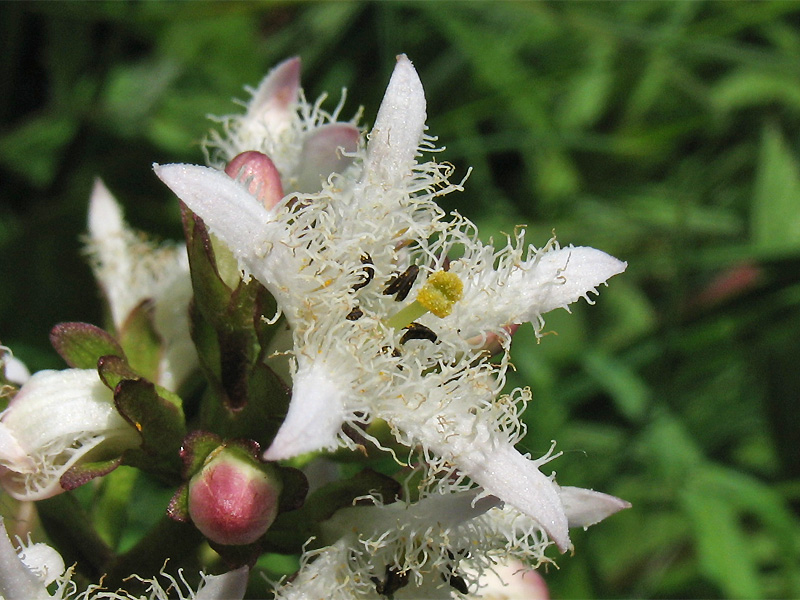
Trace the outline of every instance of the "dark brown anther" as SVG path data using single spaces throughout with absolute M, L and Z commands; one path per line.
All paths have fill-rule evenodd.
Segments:
M 411 265 L 401 274 L 393 276 L 386 287 L 383 291 L 383 295 L 396 295 L 395 301 L 403 301 L 407 297 L 416 279 L 420 268 L 416 265 Z
M 462 594 L 466 595 L 469 591 L 468 586 L 466 582 L 463 577 L 454 574 L 450 575 L 449 579 L 442 573 L 442 578 L 453 588 Z
M 388 566 L 386 566 L 385 581 L 381 581 L 376 577 L 371 578 L 372 582 L 375 583 L 377 593 L 388 598 L 392 598 L 395 592 L 408 585 L 408 575 L 404 572 L 398 572 Z
M 400 357 L 401 355 L 400 351 L 396 348 L 394 348 L 390 346 L 386 346 L 382 348 L 382 353 L 389 355 L 396 358 Z
M 351 321 L 355 321 L 357 320 L 363 316 L 363 311 L 358 307 L 354 307 L 351 311 L 346 317 L 347 320 Z
M 414 339 L 422 339 L 434 342 L 438 339 L 436 333 L 429 328 L 421 324 L 414 322 L 404 328 L 405 332 L 400 341 L 400 345 L 408 341 Z
M 360 259 L 363 266 L 363 280 L 352 287 L 353 291 L 356 291 L 368 285 L 373 279 L 375 273 L 372 260 L 369 254 L 365 254 L 360 257 Z

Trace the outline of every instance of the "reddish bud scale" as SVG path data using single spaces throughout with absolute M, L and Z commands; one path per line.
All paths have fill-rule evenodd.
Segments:
M 222 451 L 211 459 L 192 479 L 189 486 L 189 514 L 196 527 L 211 541 L 224 545 L 241 545 L 253 543 L 265 533 L 276 517 L 281 486 L 276 479 L 254 463 L 226 451 Z

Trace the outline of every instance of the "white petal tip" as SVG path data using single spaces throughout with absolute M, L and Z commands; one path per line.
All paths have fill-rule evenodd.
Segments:
M 372 181 L 388 183 L 398 181 L 408 174 L 413 164 L 425 128 L 426 104 L 423 86 L 417 73 L 410 60 L 404 55 L 399 55 L 376 119 L 368 146 L 369 171 Z
M 617 497 L 587 489 L 566 486 L 560 488 L 559 492 L 569 523 L 569 527 L 581 527 L 585 528 L 598 523 L 608 517 L 620 511 L 631 507 L 630 503 Z
M 292 398 L 286 418 L 271 445 L 264 454 L 264 458 L 269 461 L 282 460 L 315 451 L 335 448 L 338 443 L 338 435 L 345 420 L 344 401 L 346 391 L 323 361 L 315 361 L 300 366 L 294 378 Z

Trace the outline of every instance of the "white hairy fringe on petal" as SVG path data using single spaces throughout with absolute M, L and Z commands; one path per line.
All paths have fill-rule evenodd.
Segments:
M 519 229 L 514 240 L 498 251 L 491 246 L 478 243 L 466 244 L 467 254 L 450 266 L 452 271 L 462 276 L 465 286 L 464 297 L 454 308 L 452 317 L 456 327 L 473 336 L 496 330 L 504 325 L 532 322 L 538 334 L 543 324 L 542 315 L 557 308 L 568 309 L 568 305 L 582 298 L 593 304 L 588 293 L 598 294 L 597 287 L 613 276 L 623 272 L 628 264 L 601 251 L 586 247 L 572 247 L 560 248 L 554 238 L 541 250 L 529 245 L 527 255 L 523 260 L 524 230 Z
M 0 517 L 0 598 L 7 600 L 49 600 L 53 598 L 63 598 L 75 591 L 70 581 L 72 570 L 65 570 L 63 560 L 57 552 L 45 544 L 19 545 L 19 552 L 15 549 L 7 533 L 4 521 Z M 55 595 L 51 596 L 45 587 L 54 581 L 58 581 Z
M 409 390 L 402 396 L 405 406 L 383 406 L 378 413 L 395 429 L 398 439 L 411 446 L 418 444 L 433 456 L 427 457 L 430 464 L 442 467 L 448 462 L 486 490 L 536 519 L 563 552 L 569 547 L 566 517 L 553 481 L 539 471 L 539 466 L 548 460 L 549 456 L 539 461 L 532 461 L 521 455 L 513 446 L 521 432 L 516 403 L 509 397 L 500 395 L 504 378 L 495 376 L 493 365 L 484 363 L 461 372 L 448 365 L 440 365 L 440 372 L 424 375 L 415 394 Z
M 603 493 L 587 489 L 568 486 L 559 487 L 559 494 L 566 513 L 570 528 L 577 527 L 587 528 L 624 509 L 630 508 L 631 504 L 625 500 Z
M 395 332 L 387 329 L 381 330 L 367 316 L 351 324 L 345 317 L 348 309 L 344 306 L 327 306 L 330 311 L 340 311 L 339 318 L 330 320 L 327 330 L 317 328 L 306 330 L 295 328 L 295 358 L 296 368 L 292 375 L 293 384 L 292 399 L 287 416 L 271 445 L 264 455 L 265 460 L 279 460 L 322 449 L 334 450 L 337 446 L 355 447 L 354 442 L 341 431 L 345 423 L 355 426 L 367 422 L 377 394 L 390 394 L 391 371 L 396 370 L 397 358 L 385 349 L 395 342 Z M 353 365 L 354 358 L 362 360 L 362 364 Z M 375 336 L 382 331 L 385 336 Z
M 146 595 L 134 596 L 124 590 L 98 592 L 84 600 L 167 600 L 175 598 L 179 600 L 241 600 L 245 595 L 249 573 L 249 567 L 243 567 L 218 576 L 207 575 L 200 573 L 202 580 L 196 592 L 184 578 L 183 571 L 179 570 L 177 577 L 162 571 L 158 576 L 151 578 L 142 578 L 137 575 L 130 576 L 148 585 Z
M 120 206 L 99 178 L 95 183 L 90 198 L 86 252 L 96 278 L 105 295 L 115 329 L 121 329 L 133 310 L 145 300 L 152 300 L 154 325 L 163 345 L 163 353 L 159 367 L 158 383 L 164 387 L 174 391 L 199 362 L 191 339 L 188 308 L 192 293 L 187 253 L 183 245 L 168 243 L 157 245 L 130 229 L 124 220 Z
M 385 583 L 388 577 L 404 577 L 408 583 L 394 593 L 396 598 L 441 598 L 462 597 L 447 581 L 457 576 L 472 593 L 479 588 L 478 582 L 484 572 L 491 569 L 499 562 L 513 557 L 533 567 L 550 560 L 543 554 L 550 542 L 536 521 L 513 508 L 498 506 L 499 500 L 491 496 L 482 497 L 477 490 L 465 492 L 426 496 L 415 503 L 398 502 L 393 504 L 341 509 L 323 525 L 323 541 L 331 545 L 305 553 L 300 571 L 292 581 L 278 588 L 276 597 L 281 600 L 322 598 L 339 599 L 381 597 L 376 590 L 376 584 Z
M 329 173 L 343 171 L 352 162 L 346 155 L 356 151 L 360 132 L 356 125 L 360 117 L 360 110 L 350 121 L 342 122 L 338 121 L 346 96 L 344 90 L 340 102 L 330 114 L 321 107 L 328 96 L 323 96 L 312 104 L 307 102 L 300 86 L 300 60 L 294 57 L 278 65 L 264 78 L 257 89 L 250 90 L 253 96 L 244 115 L 230 115 L 214 119 L 222 124 L 223 133 L 212 131 L 204 143 L 208 164 L 220 170 L 239 153 L 252 150 L 261 152 L 270 157 L 281 175 L 282 184 L 286 192 L 316 192 Z M 345 153 L 335 151 L 337 147 L 345 148 Z
M 625 264 L 591 248 L 559 248 L 553 241 L 541 250 L 525 245 L 522 230 L 500 250 L 479 242 L 474 224 L 455 213 L 447 218 L 433 200 L 462 186 L 448 182 L 453 167 L 432 162 L 415 163 L 421 150 L 432 149 L 432 139 L 424 136 L 425 98 L 419 78 L 409 60 L 400 56 L 365 151 L 356 153 L 352 169 L 331 175 L 317 194 L 295 194 L 268 212 L 247 194 L 198 167 L 172 166 L 157 168 L 159 174 L 234 252 L 243 271 L 252 274 L 273 293 L 293 330 L 293 352 L 297 365 L 289 417 L 267 453 L 268 458 L 289 458 L 296 453 L 353 443 L 340 432 L 343 423 L 385 419 L 398 441 L 421 452 L 431 472 L 427 489 L 445 494 L 477 484 L 528 515 L 543 537 L 546 531 L 562 551 L 569 549 L 568 514 L 553 480 L 538 470 L 552 455 L 532 461 L 513 448 L 525 430 L 518 416 L 530 393 L 523 390 L 501 395 L 509 362 L 510 324 L 532 321 L 538 333 L 544 312 L 573 303 L 625 268 Z M 455 274 L 464 285 L 464 297 L 455 303 L 449 316 L 418 315 L 413 320 L 430 331 L 421 339 L 405 338 L 401 313 L 412 305 L 431 274 L 443 269 Z M 502 353 L 497 364 L 489 362 L 481 346 L 493 335 Z M 404 293 L 388 293 L 387 285 L 396 277 L 407 277 Z M 303 414 L 315 414 L 315 426 L 304 429 Z
M 63 559 L 56 550 L 44 543 L 30 543 L 30 539 L 28 546 L 22 545 L 18 553 L 20 560 L 46 585 L 50 584 L 63 574 L 66 569 Z
M 139 434 L 123 419 L 114 406 L 112 393 L 100 380 L 95 370 L 68 369 L 63 371 L 41 371 L 34 374 L 15 396 L 0 417 L 0 465 L 6 468 L 0 477 L 3 486 L 12 497 L 21 500 L 39 500 L 60 493 L 59 478 L 82 457 L 99 459 L 117 454 L 125 449 L 138 446 L 140 442 Z

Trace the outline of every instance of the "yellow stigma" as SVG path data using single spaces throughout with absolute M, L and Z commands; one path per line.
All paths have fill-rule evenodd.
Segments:
M 417 302 L 439 318 L 447 317 L 452 311 L 453 304 L 463 297 L 463 282 L 456 274 L 448 271 L 437 271 L 429 276 L 425 284 L 418 295 Z

